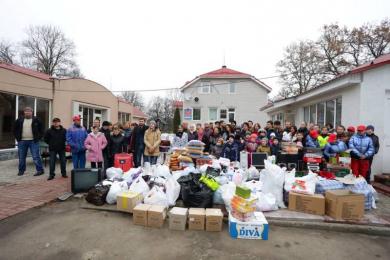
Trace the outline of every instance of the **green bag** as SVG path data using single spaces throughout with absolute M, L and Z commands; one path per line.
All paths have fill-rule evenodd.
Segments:
M 219 186 L 220 186 L 218 182 L 212 177 L 207 175 L 203 175 L 199 180 L 203 183 L 209 188 L 213 191 L 214 191 L 218 190 Z

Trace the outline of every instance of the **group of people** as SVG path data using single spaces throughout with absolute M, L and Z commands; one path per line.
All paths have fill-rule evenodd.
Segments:
M 356 130 L 353 126 L 346 128 L 339 124 L 335 129 L 330 123 L 323 127 L 313 124 L 300 123 L 299 128 L 287 121 L 283 128 L 280 121 L 268 121 L 263 129 L 259 123 L 251 121 L 244 122 L 240 126 L 234 121 L 227 123 L 222 120 L 217 122 L 192 125 L 184 122 L 180 125 L 173 139 L 172 147 L 185 147 L 190 140 L 199 140 L 205 144 L 204 151 L 218 158 L 223 157 L 235 161 L 240 161 L 240 152 L 244 150 L 248 152 L 261 152 L 276 156 L 280 152 L 282 143 L 295 144 L 299 151 L 303 155 L 304 148 L 315 148 L 322 149 L 324 157 L 327 160 L 343 152 L 350 151 L 352 172 L 356 175 L 361 175 L 370 180 L 371 167 L 374 155 L 379 152 L 379 139 L 374 132 L 374 126 L 359 125 Z M 66 177 L 66 162 L 65 155 L 66 147 L 70 148 L 74 168 L 85 168 L 87 159 L 91 164 L 91 168 L 99 168 L 106 169 L 113 166 L 115 155 L 122 152 L 133 153 L 134 167 L 140 167 L 143 161 L 155 164 L 160 153 L 161 133 L 155 121 L 150 121 L 147 127 L 144 119 L 140 119 L 138 123 L 112 124 L 106 120 L 100 126 L 100 120 L 94 120 L 92 127 L 88 130 L 81 125 L 81 118 L 77 115 L 73 117 L 73 123 L 67 130 L 62 126 L 60 118 L 53 118 L 51 127 L 44 134 L 42 123 L 38 118 L 33 116 L 33 110 L 28 106 L 24 110 L 24 115 L 16 120 L 14 131 L 15 137 L 18 142 L 19 164 L 19 175 L 23 175 L 26 169 L 26 156 L 29 148 L 37 170 L 35 177 L 44 173 L 39 152 L 39 140 L 43 139 L 49 145 L 50 163 L 49 181 L 54 178 L 56 158 L 59 157 L 62 177 Z

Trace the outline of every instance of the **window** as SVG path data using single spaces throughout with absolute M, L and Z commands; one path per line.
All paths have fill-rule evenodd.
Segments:
M 310 108 L 310 123 L 314 123 L 315 125 L 316 121 L 316 105 L 314 104 L 315 105 L 311 105 Z
M 129 121 L 130 121 L 130 115 L 129 113 L 119 112 L 118 115 L 118 122 L 122 124 L 122 125 Z M 96 114 L 96 111 L 95 112 Z
M 304 120 L 305 122 L 309 122 L 309 116 L 310 114 L 309 107 L 304 107 Z
M 24 114 L 24 109 L 27 107 L 31 107 L 35 114 L 35 99 L 34 97 L 24 96 L 18 96 L 18 114 L 19 116 L 23 116 Z
M 326 102 L 326 120 L 325 122 L 326 124 L 331 123 L 333 126 L 334 124 L 334 119 L 335 113 L 334 115 L 335 105 L 335 101 L 333 100 L 331 100 Z
M 193 111 L 193 120 L 201 120 L 201 109 L 199 108 L 193 108 L 192 113 Z
M 36 104 L 36 115 L 41 121 L 43 125 L 45 131 L 48 128 L 50 124 L 49 119 L 50 121 L 50 117 L 49 112 L 50 114 L 49 102 L 51 101 L 42 99 L 37 99 Z
M 209 108 L 209 120 L 217 120 L 217 108 Z
M 16 112 L 15 114 L 16 108 L 16 95 L 8 94 L 4 93 L 0 93 L 0 149 L 13 148 L 15 147 L 15 139 L 13 135 L 13 129 L 15 120 Z
M 228 121 L 230 122 L 235 120 L 235 109 L 233 108 L 229 108 L 228 111 Z
M 283 113 L 279 113 L 274 116 L 276 116 L 274 121 L 279 120 L 277 121 L 284 122 L 283 117 L 284 119 L 284 117 Z
M 342 107 L 342 101 L 341 97 L 340 97 L 336 99 L 336 125 L 341 125 L 341 121 Z
M 317 123 L 319 126 L 323 126 L 326 124 L 324 124 L 325 108 L 325 103 L 323 102 L 317 104 Z
M 230 82 L 229 86 L 229 90 L 228 93 L 231 94 L 235 94 L 236 92 L 236 86 L 234 82 Z
M 225 109 L 220 109 L 220 119 L 227 119 L 227 110 Z
M 211 87 L 210 82 L 203 82 L 201 85 L 200 89 L 200 93 L 203 94 L 207 94 L 211 93 Z

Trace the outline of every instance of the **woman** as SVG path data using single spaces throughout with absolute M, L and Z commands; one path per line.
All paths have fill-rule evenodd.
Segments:
M 182 126 L 179 126 L 176 135 L 173 140 L 172 147 L 184 148 L 188 142 L 188 137 L 187 133 L 183 132 L 183 130 Z
M 210 137 L 210 146 L 211 150 L 217 143 L 217 141 L 221 136 L 220 131 L 218 127 L 214 127 L 212 135 Z
M 125 138 L 125 141 L 129 148 L 130 144 L 131 136 L 132 131 L 130 122 L 126 122 L 123 126 L 123 134 Z
M 87 159 L 91 164 L 91 168 L 97 168 L 102 169 L 103 165 L 103 152 L 102 154 L 103 149 L 107 146 L 107 141 L 104 134 L 100 132 L 99 131 L 99 127 L 97 126 L 93 126 L 92 128 L 92 132 L 88 135 L 86 141 L 85 139 L 84 145 L 88 152 Z
M 196 124 L 196 129 L 198 136 L 198 140 L 201 141 L 203 137 L 203 129 L 201 124 L 199 123 Z
M 283 133 L 282 141 L 289 142 L 295 142 L 296 138 L 297 131 L 297 127 L 296 126 L 292 126 L 289 128 L 289 132 L 286 131 L 284 132 Z
M 157 159 L 160 153 L 159 148 L 159 146 L 161 142 L 161 134 L 160 130 L 156 128 L 156 122 L 152 120 L 149 124 L 149 128 L 145 131 L 144 139 L 145 147 L 144 153 L 145 157 L 145 162 L 149 162 L 151 165 L 155 165 L 157 163 Z
M 125 137 L 123 136 L 119 127 L 119 125 L 114 125 L 113 128 L 112 134 L 110 137 L 109 147 L 110 159 L 110 166 L 108 167 L 112 167 L 114 163 L 115 154 L 117 154 L 122 153 L 127 151 L 127 145 Z
M 253 127 L 253 132 L 251 132 L 255 134 L 258 135 L 258 133 L 261 128 L 261 127 L 259 123 L 255 123 Z
M 191 124 L 189 127 L 188 136 L 188 141 L 194 140 L 198 140 L 198 134 L 195 128 L 195 125 Z

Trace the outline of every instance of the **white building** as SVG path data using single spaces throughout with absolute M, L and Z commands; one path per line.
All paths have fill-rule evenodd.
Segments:
M 267 104 L 267 96 L 271 89 L 267 85 L 251 75 L 236 71 L 223 66 L 223 68 L 203 74 L 186 83 L 181 89 L 184 96 L 183 111 L 183 115 L 182 120 L 191 123 L 196 123 L 213 122 L 217 120 L 221 120 L 230 121 L 234 120 L 240 123 L 249 120 L 256 122 L 265 122 L 267 115 L 264 111 L 259 111 L 258 107 Z
M 373 174 L 390 173 L 390 60 L 390 54 L 379 57 L 371 62 L 358 67 L 349 72 L 306 92 L 306 93 L 293 97 L 277 101 L 272 104 L 267 105 L 260 109 L 268 113 L 269 118 L 275 120 L 290 121 L 298 125 L 304 121 L 323 125 L 329 123 L 336 125 L 341 124 L 346 127 L 351 126 L 356 126 L 360 124 L 369 125 L 374 125 L 375 129 L 375 133 L 379 136 L 381 148 L 374 160 L 373 169 Z

